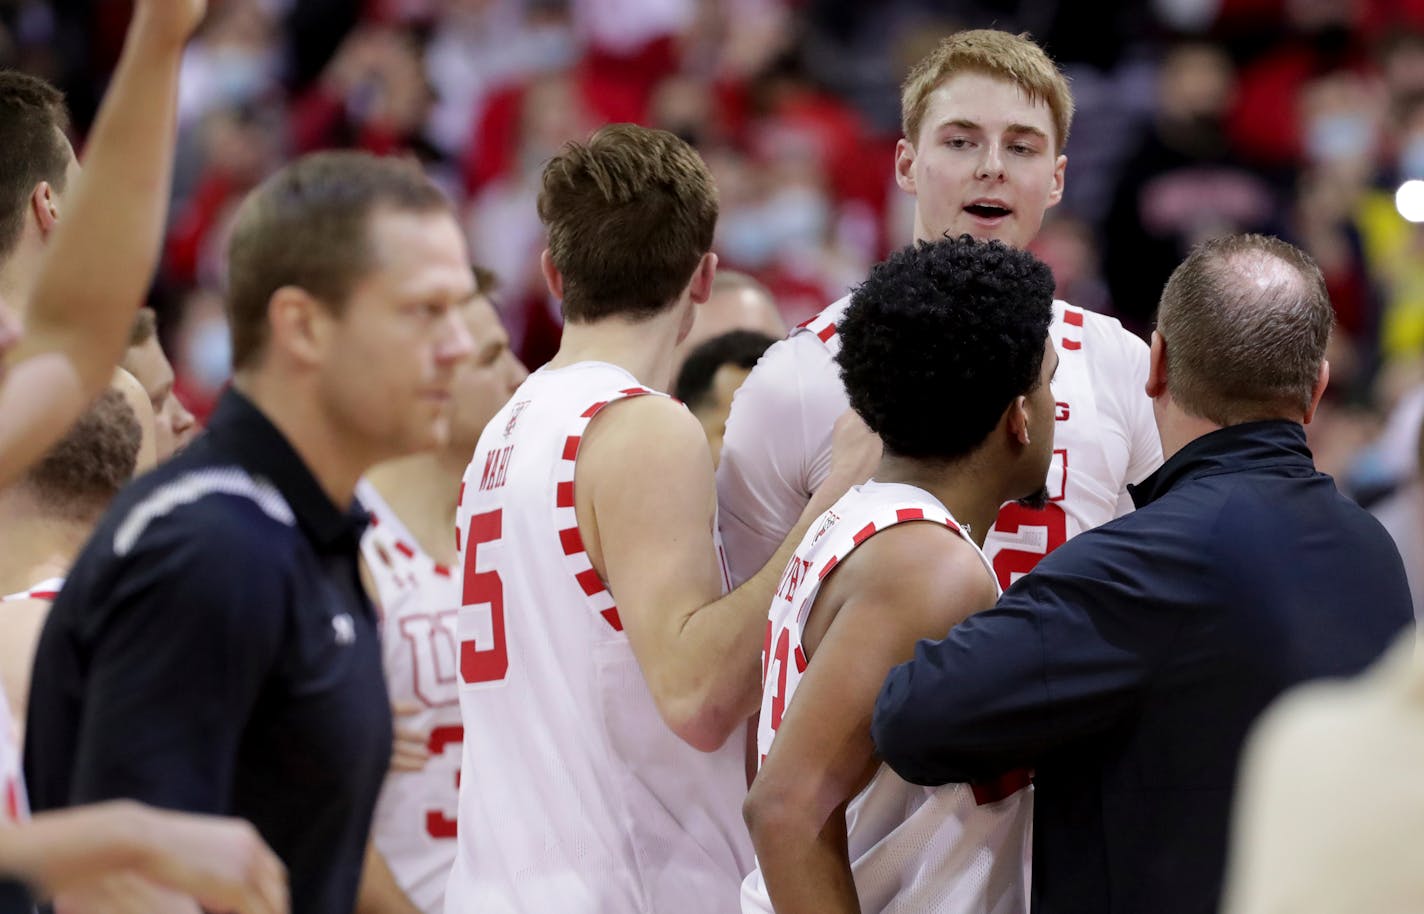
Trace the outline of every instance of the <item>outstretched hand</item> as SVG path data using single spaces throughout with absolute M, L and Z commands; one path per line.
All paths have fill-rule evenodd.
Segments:
M 191 896 L 207 911 L 225 914 L 285 914 L 290 909 L 286 869 L 250 824 L 243 820 L 148 810 L 153 819 L 150 836 L 155 849 L 142 873 L 156 883 Z

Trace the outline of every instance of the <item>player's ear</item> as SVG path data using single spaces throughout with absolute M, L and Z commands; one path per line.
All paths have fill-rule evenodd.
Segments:
M 900 189 L 911 194 L 916 194 L 916 188 L 913 168 L 916 152 L 914 145 L 907 139 L 901 138 L 897 143 L 895 155 L 894 169 L 896 182 Z
M 563 282 L 561 274 L 555 265 L 550 250 L 546 248 L 541 252 L 540 263 L 542 272 L 548 288 L 552 296 L 559 301 L 563 301 Z
M 689 293 L 691 300 L 699 306 L 709 300 L 718 262 L 718 258 L 715 253 L 709 252 L 703 255 L 693 274 L 689 287 Z
M 1026 396 L 1018 396 L 1011 403 L 1007 409 L 1004 419 L 1009 436 L 1018 442 L 1021 446 L 1026 447 L 1031 443 L 1029 432 L 1029 413 L 1028 400 Z
M 1066 155 L 1060 155 L 1056 158 L 1047 206 L 1051 208 L 1061 202 L 1064 190 L 1067 159 Z
M 31 208 L 41 232 L 41 237 L 47 237 L 53 230 L 59 218 L 58 205 L 52 186 L 46 181 L 41 181 L 34 187 L 30 199 Z

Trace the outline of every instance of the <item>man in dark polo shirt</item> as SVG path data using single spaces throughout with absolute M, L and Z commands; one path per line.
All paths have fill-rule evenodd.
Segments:
M 237 814 L 252 821 L 289 868 L 293 912 L 349 914 L 353 907 L 372 809 L 389 760 L 391 727 L 374 614 L 359 582 L 356 553 L 365 518 L 352 502 L 356 479 L 378 461 L 430 448 L 441 439 L 454 368 L 471 350 L 455 308 L 475 294 L 463 237 L 441 194 L 414 165 L 352 153 L 327 153 L 299 161 L 265 182 L 242 204 L 231 241 L 228 311 L 233 340 L 234 379 L 203 436 L 177 457 L 121 494 L 78 559 L 41 635 L 30 699 L 25 763 L 36 810 L 125 796 L 176 809 Z
M 1147 385 L 1167 461 L 1131 492 L 1138 510 L 1068 541 L 1006 592 L 996 606 L 957 625 L 942 642 L 920 642 L 913 660 L 892 670 L 876 703 L 872 732 L 881 757 L 905 779 L 922 784 L 975 781 L 1021 768 L 1035 768 L 1032 908 L 1035 914 L 1215 914 L 1221 889 L 1231 803 L 1243 741 L 1252 722 L 1281 691 L 1304 680 L 1357 673 L 1378 657 L 1412 619 L 1412 604 L 1400 557 L 1383 528 L 1315 468 L 1304 434 L 1329 379 L 1324 354 L 1334 316 L 1320 271 L 1308 256 L 1278 239 L 1241 235 L 1202 244 L 1174 273 L 1162 296 Z

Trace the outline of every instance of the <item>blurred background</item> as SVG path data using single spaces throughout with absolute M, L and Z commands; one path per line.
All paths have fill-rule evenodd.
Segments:
M 1326 272 L 1338 317 L 1329 401 L 1310 430 L 1318 464 L 1367 506 L 1384 504 L 1414 480 L 1424 399 L 1424 227 L 1424 160 L 1424 0 L 866 0 L 210 0 L 211 13 L 183 61 L 177 182 L 162 272 L 152 298 L 185 402 L 202 418 L 228 375 L 228 345 L 221 304 L 225 236 L 235 205 L 248 189 L 289 157 L 337 146 L 418 156 L 458 205 L 476 261 L 499 275 L 498 299 L 517 350 L 532 369 L 556 349 L 560 318 L 537 273 L 542 234 L 533 203 L 541 164 L 563 144 L 610 120 L 666 127 L 696 145 L 715 173 L 723 204 L 716 245 L 724 263 L 752 274 L 770 287 L 789 326 L 844 294 L 883 254 L 909 240 L 911 200 L 893 187 L 891 165 L 899 121 L 898 86 L 909 66 L 952 29 L 990 25 L 1031 32 L 1065 68 L 1077 99 L 1065 199 L 1045 223 L 1035 250 L 1055 270 L 1060 296 L 1149 334 L 1157 297 L 1168 274 L 1194 242 L 1215 234 L 1249 230 L 1275 233 L 1311 251 Z M 78 148 L 117 55 L 129 9 L 124 0 L 0 0 L 0 64 L 38 73 L 65 89 Z

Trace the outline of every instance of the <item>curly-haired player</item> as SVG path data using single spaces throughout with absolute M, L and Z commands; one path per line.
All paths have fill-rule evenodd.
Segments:
M 997 912 L 1026 911 L 1023 852 L 1031 807 L 1008 785 L 919 787 L 902 780 L 875 758 L 869 726 L 875 697 L 888 670 L 909 658 L 918 639 L 939 637 L 968 615 L 991 606 L 999 593 L 993 570 L 980 548 L 1003 502 L 1040 496 L 1053 450 L 1055 404 L 1049 383 L 1059 360 L 1049 339 L 1053 284 L 1049 269 L 1027 253 L 965 237 L 906 248 L 878 266 L 854 295 L 840 327 L 842 346 L 838 360 L 852 406 L 884 442 L 884 457 L 872 480 L 847 492 L 812 528 L 788 565 L 770 612 L 758 746 L 763 763 L 744 807 L 759 862 L 743 886 L 743 912 Z

